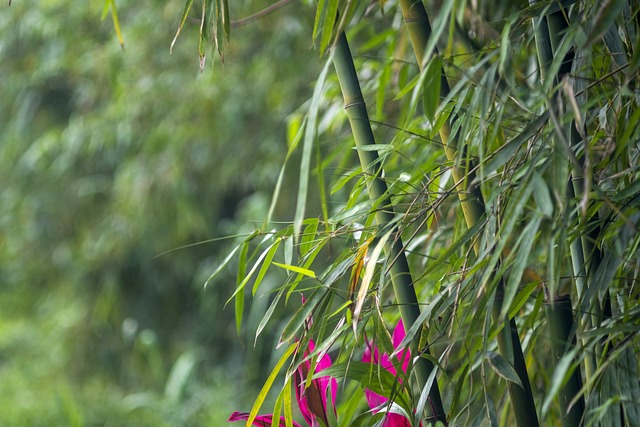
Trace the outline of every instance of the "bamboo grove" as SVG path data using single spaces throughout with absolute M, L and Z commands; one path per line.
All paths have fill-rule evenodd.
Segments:
M 273 419 L 293 426 L 292 393 L 298 368 L 317 365 L 329 354 L 334 364 L 322 372 L 306 369 L 301 394 L 320 377 L 330 375 L 339 385 L 334 409 L 325 395 L 320 426 L 387 425 L 387 414 L 402 413 L 407 425 L 491 425 L 640 426 L 640 388 L 638 370 L 640 211 L 639 122 L 640 5 L 632 1 L 517 1 L 513 2 L 392 0 L 367 2 L 322 0 L 315 2 L 276 2 L 316 16 L 308 33 L 315 50 L 296 53 L 325 63 L 310 100 L 291 116 L 287 129 L 289 152 L 274 194 L 271 211 L 263 226 L 244 238 L 210 276 L 234 264 L 239 272 L 228 302 L 235 306 L 237 331 L 259 338 L 266 327 L 279 330 L 279 360 L 245 419 L 251 426 L 268 395 L 274 396 Z M 191 12 L 200 22 L 200 62 L 209 48 L 221 51 L 233 25 L 226 0 L 186 2 L 181 24 Z M 407 347 L 413 356 L 405 373 L 395 368 L 391 377 L 375 363 L 363 363 L 363 354 L 373 345 L 393 361 Z M 259 294 L 270 301 L 255 328 L 247 328 L 245 298 Z M 290 218 L 273 218 L 273 209 L 287 192 L 298 200 Z M 286 170 L 299 166 L 297 192 L 281 187 Z M 367 408 L 364 396 L 372 390 L 386 399 L 386 407 Z M 407 331 L 400 344 L 392 340 L 390 330 L 401 318 Z M 273 313 L 287 311 L 284 324 Z M 279 279 L 273 286 L 264 279 L 270 275 Z

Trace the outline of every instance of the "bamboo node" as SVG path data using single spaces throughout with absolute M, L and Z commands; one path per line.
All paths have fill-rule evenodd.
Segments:
M 422 15 L 414 18 L 405 18 L 404 21 L 406 23 L 418 22 L 423 21 L 427 19 L 427 17 L 426 15 Z
M 345 104 L 344 108 L 345 110 L 351 107 L 358 105 L 365 105 L 364 101 L 360 100 L 356 101 L 354 101 L 347 104 Z

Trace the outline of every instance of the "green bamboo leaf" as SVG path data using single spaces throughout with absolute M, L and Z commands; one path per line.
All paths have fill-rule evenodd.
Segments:
M 517 246 L 517 250 L 515 258 L 512 264 L 511 272 L 507 283 L 505 287 L 504 292 L 500 318 L 504 320 L 510 311 L 512 302 L 518 290 L 524 270 L 528 266 L 533 245 L 536 240 L 538 229 L 542 220 L 540 217 L 534 217 L 527 225 L 520 236 Z
M 198 44 L 199 64 L 201 73 L 204 69 L 206 58 L 206 50 L 208 43 L 208 39 L 210 34 L 212 23 L 212 9 L 214 0 L 202 0 L 202 15 L 200 25 L 199 40 Z
M 290 345 L 288 349 L 284 353 L 279 360 L 270 374 L 254 403 L 248 419 L 246 425 L 251 426 L 259 411 L 270 390 L 272 385 L 287 359 L 294 353 L 298 345 L 294 343 Z
M 431 124 L 435 122 L 435 116 L 440 99 L 441 85 L 441 78 L 443 66 L 443 62 L 441 56 L 433 56 L 430 60 L 424 72 L 426 75 L 422 86 L 423 92 L 422 91 L 424 114 Z
M 629 63 L 629 67 L 628 71 L 629 75 L 632 75 L 638 68 L 640 64 L 640 38 L 638 38 L 635 43 L 633 49 L 633 55 Z
M 320 144 L 316 144 L 316 176 L 318 181 L 319 195 L 321 207 L 322 215 L 325 224 L 329 223 L 328 222 L 329 216 L 329 207 L 327 201 L 324 167 L 325 167 L 325 161 L 322 160 L 322 153 L 320 148 Z M 326 159 L 326 163 L 329 163 L 330 159 Z
M 261 269 L 256 277 L 252 290 L 252 295 L 255 296 L 256 292 L 271 264 L 273 258 L 282 240 L 281 238 L 278 238 L 274 244 L 270 247 L 262 265 Z
M 542 411 L 543 417 L 548 411 L 551 404 L 558 394 L 567 377 L 569 376 L 571 366 L 576 356 L 578 349 L 575 349 L 566 353 L 558 362 L 554 370 L 551 380 L 551 385 L 549 390 L 545 396 L 542 407 Z
M 510 49 L 511 45 L 510 40 L 510 36 L 511 26 L 513 25 L 513 21 L 509 19 L 505 25 L 502 30 L 500 52 L 499 63 L 499 67 L 498 69 L 501 76 L 505 76 L 505 65 L 509 58 Z
M 111 12 L 112 20 L 115 32 L 120 45 L 124 50 L 124 40 L 122 34 L 118 16 L 117 11 L 117 6 L 115 0 L 105 0 L 102 11 L 101 20 L 104 20 L 109 11 Z
M 523 386 L 521 381 L 517 373 L 513 367 L 503 356 L 498 353 L 491 351 L 486 351 L 486 358 L 494 372 L 504 379 L 511 382 L 516 384 L 522 388 Z
M 326 13 L 324 23 L 320 44 L 320 53 L 322 56 L 329 46 L 332 39 L 338 11 L 338 6 L 339 0 L 328 0 L 328 4 Z
M 311 218 L 305 221 L 308 224 L 301 236 L 300 249 L 300 256 L 303 257 L 312 250 L 316 238 L 316 234 L 318 227 L 320 221 L 316 218 Z
M 272 263 L 272 264 L 279 267 L 308 277 L 315 278 L 316 278 L 316 276 L 315 272 L 309 269 L 293 265 L 283 264 L 275 262 Z
M 237 282 L 238 286 L 236 287 L 235 298 L 235 316 L 237 332 L 240 336 L 244 307 L 244 291 L 243 293 L 244 286 L 240 286 L 243 282 L 243 278 L 245 277 L 247 257 L 249 246 L 249 240 L 246 240 L 242 246 L 238 263 Z
M 294 221 L 294 235 L 297 239 L 300 233 L 302 222 L 304 218 L 307 196 L 312 148 L 317 138 L 317 129 L 318 113 L 322 97 L 324 84 L 330 68 L 331 58 L 329 58 L 320 74 L 315 86 L 309 109 L 309 115 L 305 132 L 299 179 L 299 186 L 296 210 Z
M 115 0 L 110 0 L 111 6 L 111 13 L 114 27 L 119 43 L 120 44 L 123 49 L 124 47 L 124 41 L 121 30 L 118 16 L 116 3 Z
M 594 24 L 582 48 L 585 49 L 589 47 L 607 31 L 614 23 L 622 11 L 626 3 L 626 0 L 604 0 L 596 15 Z
M 210 275 L 204 284 L 205 290 L 210 281 L 214 279 L 226 266 L 230 261 L 238 250 L 243 246 L 245 242 L 249 241 L 259 235 L 259 231 L 257 229 L 248 236 L 240 243 L 235 247 L 231 251 L 218 266 L 214 272 Z
M 327 0 L 319 0 L 316 8 L 316 12 L 315 16 L 313 29 L 312 34 L 312 40 L 314 44 L 317 37 L 321 19 L 322 19 L 323 13 L 325 9 L 326 3 Z
M 278 292 L 273 300 L 269 305 L 265 313 L 259 323 L 256 329 L 256 333 L 254 341 L 254 346 L 257 342 L 257 338 L 264 329 L 271 317 L 281 298 L 284 293 L 285 289 L 283 288 Z
M 289 237 L 285 239 L 284 252 L 284 263 L 290 265 L 292 264 L 293 256 L 293 237 Z
M 238 280 L 242 279 L 240 283 L 236 286 L 236 289 L 232 295 L 225 304 L 228 304 L 234 297 L 243 292 L 244 288 L 255 272 L 260 264 L 262 263 L 259 275 L 264 276 L 268 268 L 280 242 L 280 239 L 278 239 L 264 250 L 247 274 L 245 274 L 245 268 L 239 269 L 237 278 Z M 256 279 L 256 284 L 254 284 L 253 295 L 259 284 L 262 279 L 262 277 Z M 241 254 L 240 260 L 242 261 L 243 255 L 246 260 L 246 254 L 244 253 L 245 247 L 243 247 L 243 251 Z M 264 258 L 269 258 L 268 263 Z M 264 259 L 266 262 L 261 263 Z
M 550 113 L 546 112 L 539 116 L 525 127 L 517 136 L 508 142 L 489 158 L 483 167 L 483 172 L 486 176 L 490 175 L 509 161 L 510 161 L 517 151 L 529 140 L 538 134 L 541 128 L 547 121 Z
M 272 420 L 280 420 L 281 414 L 282 409 L 284 404 L 283 400 L 284 400 L 285 389 L 283 387 L 278 394 L 278 395 L 275 401 L 273 410 L 272 415 Z M 287 375 L 286 379 L 290 378 Z M 279 427 L 281 427 L 281 424 L 279 424 Z M 286 381 L 285 379 L 285 383 L 286 385 Z
M 226 36 L 227 42 L 230 38 L 230 22 L 229 11 L 228 0 L 222 0 L 221 4 L 222 12 L 221 16 L 222 20 L 223 27 L 225 38 Z
M 322 301 L 326 293 L 326 289 L 321 288 L 314 291 L 308 299 L 300 307 L 292 317 L 283 330 L 280 337 L 279 342 L 280 344 L 288 342 L 297 336 L 299 330 L 301 330 L 315 309 Z
M 554 208 L 553 202 L 550 193 L 547 183 L 544 180 L 537 172 L 532 175 L 533 192 L 533 196 L 539 211 L 547 218 L 551 218 L 553 214 Z
M 285 419 L 285 427 L 293 427 L 293 421 L 292 423 L 293 417 L 292 409 L 291 386 L 291 376 L 287 376 L 284 387 L 283 386 L 282 392 L 284 395 L 283 403 Z
M 179 36 L 188 16 L 188 14 L 193 4 L 193 0 L 186 0 L 183 10 L 178 28 L 170 46 L 170 55 L 172 52 L 172 50 Z
M 540 286 L 540 282 L 531 282 L 525 286 L 519 291 L 511 304 L 511 308 L 508 314 L 508 318 L 512 318 L 520 311 L 527 301 L 532 293 Z
M 204 285 L 205 289 L 208 286 L 209 282 L 219 274 L 230 261 L 242 245 L 243 244 L 240 244 L 233 249 L 225 258 L 219 265 L 216 269 L 209 277 L 205 282 Z
M 619 360 L 618 379 L 620 386 L 620 392 L 625 398 L 622 402 L 626 422 L 626 426 L 631 427 L 640 427 L 640 408 L 638 404 L 640 401 L 640 385 L 638 378 L 637 356 L 632 348 L 627 347 Z

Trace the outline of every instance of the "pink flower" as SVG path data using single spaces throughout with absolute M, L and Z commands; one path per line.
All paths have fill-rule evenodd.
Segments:
M 369 343 L 362 357 L 362 361 L 366 363 L 374 363 L 379 365 L 392 374 L 397 376 L 396 364 L 392 362 L 387 354 L 379 355 L 379 351 L 376 346 Z M 411 427 L 410 421 L 403 415 L 390 410 L 385 417 L 382 427 Z M 388 405 L 389 399 L 366 388 L 365 393 L 366 399 L 373 413 L 377 413 L 384 405 Z M 402 320 L 400 320 L 393 331 L 392 340 L 393 347 L 397 350 L 402 341 L 406 335 Z M 411 357 L 409 349 L 400 351 L 397 355 L 397 358 L 403 373 L 406 373 Z

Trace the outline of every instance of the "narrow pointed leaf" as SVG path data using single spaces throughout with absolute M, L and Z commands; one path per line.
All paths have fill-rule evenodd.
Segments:
M 193 4 L 193 0 L 186 0 L 185 4 L 180 21 L 179 26 L 174 37 L 170 46 L 170 55 L 172 52 L 172 50 L 179 36 L 188 16 L 190 10 Z
M 523 388 L 522 383 L 518 375 L 513 367 L 503 356 L 498 353 L 491 351 L 487 351 L 486 358 L 489 363 L 491 367 L 498 375 L 506 380 L 514 383 Z
M 423 83 L 423 102 L 424 114 L 431 123 L 435 123 L 435 114 L 440 101 L 441 83 L 441 79 L 443 64 L 442 60 L 440 56 L 433 56 L 429 62 L 425 70 L 426 76 Z
M 602 3 L 596 17 L 592 28 L 583 46 L 584 50 L 593 44 L 597 40 L 612 26 L 626 4 L 626 0 L 604 0 Z
M 276 378 L 288 358 L 295 352 L 297 345 L 294 343 L 286 350 L 277 363 L 269 376 L 255 401 L 246 424 L 249 425 L 254 421 Z
M 308 277 L 315 278 L 316 278 L 316 275 L 314 271 L 306 268 L 300 267 L 293 265 L 284 264 L 275 262 L 272 263 L 272 264 L 286 270 L 301 274 Z

